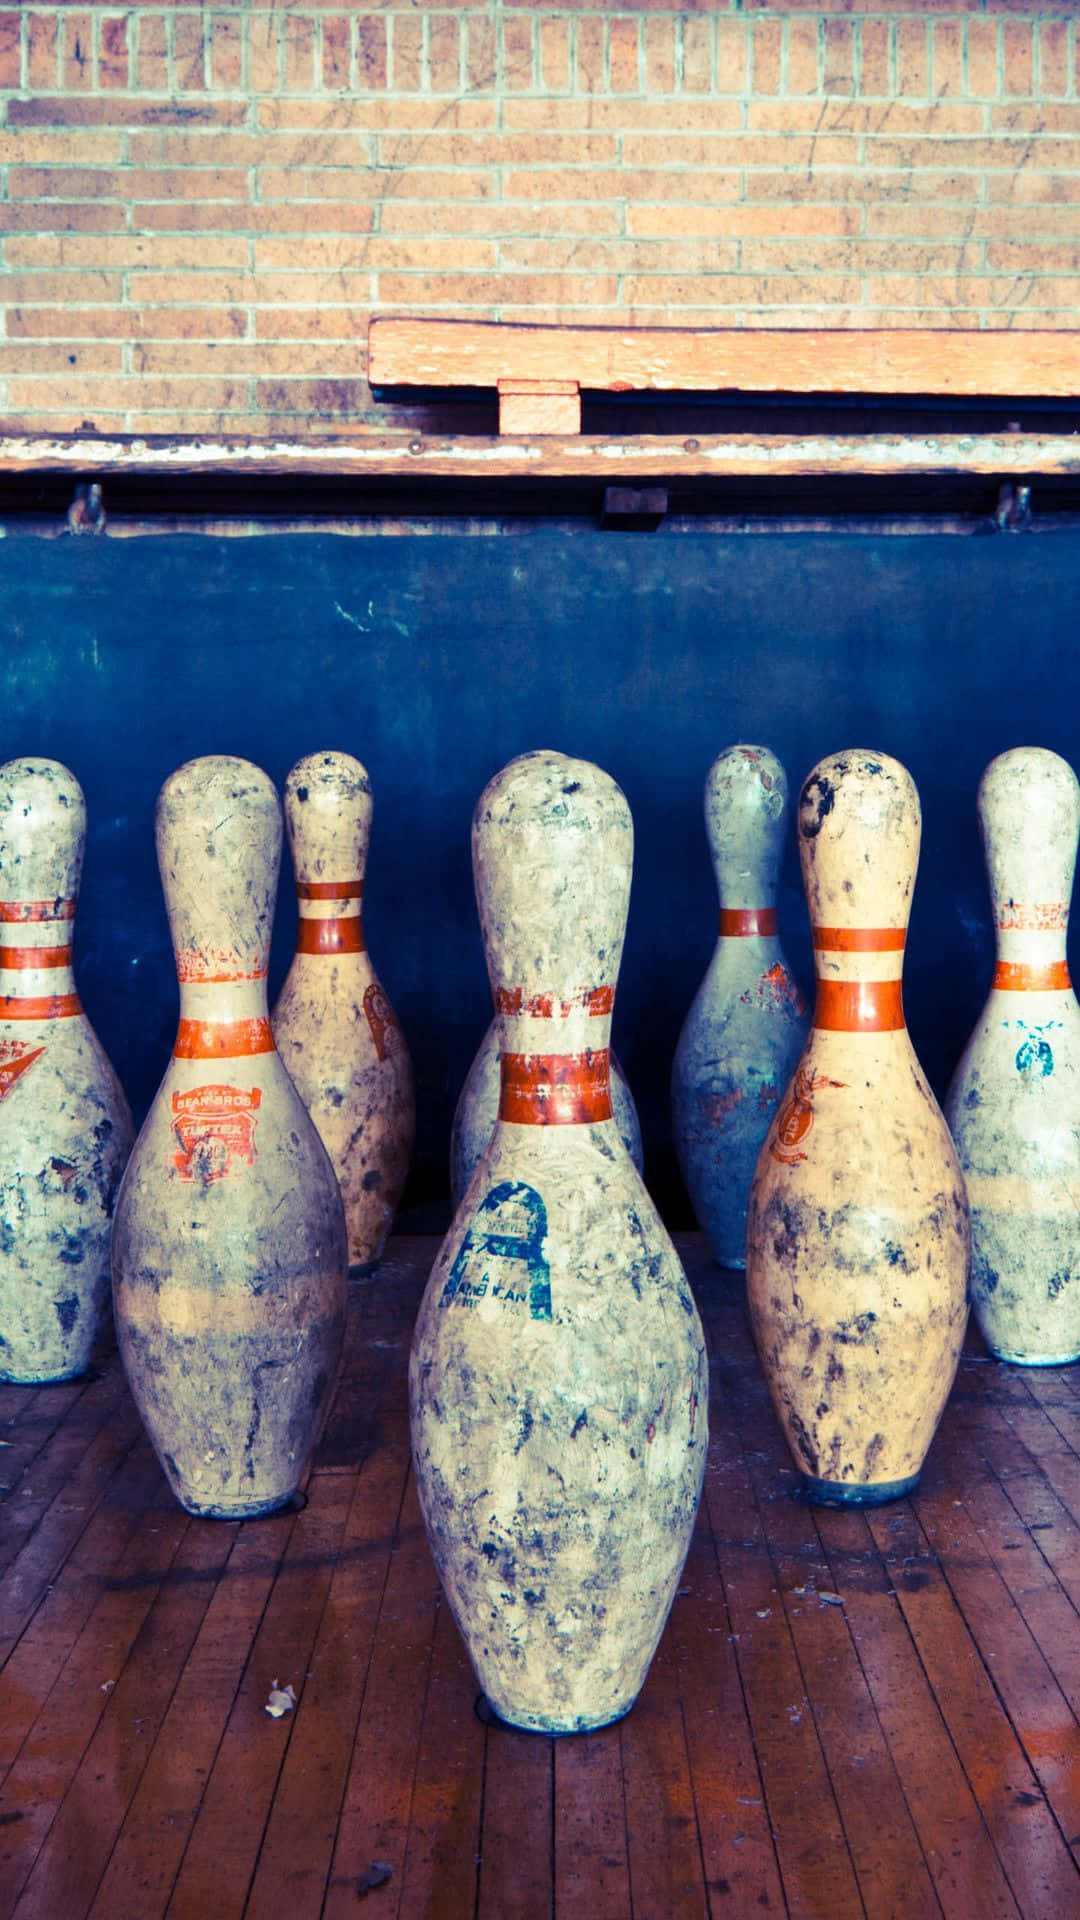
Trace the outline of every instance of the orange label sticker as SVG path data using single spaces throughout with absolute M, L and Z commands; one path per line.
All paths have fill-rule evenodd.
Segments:
M 28 1050 L 23 1049 L 17 1041 L 0 1042 L 0 1101 L 4 1098 L 16 1081 L 46 1050 L 43 1046 Z
M 373 1038 L 378 1059 L 382 1061 L 397 1052 L 402 1044 L 400 1030 L 385 992 L 377 982 L 372 982 L 365 990 L 362 1004 Z
M 172 1094 L 173 1126 L 181 1151 L 174 1155 L 174 1164 L 182 1179 L 206 1184 L 228 1176 L 236 1163 L 252 1164 L 256 1158 L 255 1135 L 256 1114 L 261 1102 L 261 1088 L 243 1089 L 217 1084 Z
M 806 1160 L 807 1154 L 801 1148 L 814 1123 L 813 1093 L 823 1088 L 840 1088 L 846 1084 L 812 1072 L 801 1066 L 797 1071 L 792 1088 L 778 1114 L 775 1133 L 770 1142 L 770 1154 L 777 1162 L 792 1164 Z

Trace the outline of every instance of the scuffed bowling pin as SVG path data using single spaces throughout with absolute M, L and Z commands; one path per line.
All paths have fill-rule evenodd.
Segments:
M 86 806 L 79 783 L 66 767 L 52 759 L 14 759 L 0 768 L 0 1219 L 0 1378 L 18 1382 L 55 1381 L 85 1372 L 109 1302 L 110 1238 L 114 1201 L 134 1137 L 130 1111 L 116 1076 L 83 1010 L 72 971 L 72 932 L 86 837 Z
M 997 963 L 990 995 L 951 1084 L 946 1109 L 967 1183 L 972 1215 L 971 1297 L 986 1342 L 1001 1359 L 1027 1365 L 1060 1365 L 1080 1358 L 1080 1012 L 1064 955 L 1080 823 L 1080 787 L 1069 763 L 1046 749 L 1016 748 L 992 760 L 979 783 L 978 807 L 997 934 Z
M 853 749 L 820 761 L 803 786 L 798 817 L 800 852 L 814 939 L 818 989 L 810 1037 L 759 1157 L 751 1194 L 747 1241 L 748 1295 L 756 1342 L 776 1410 L 809 1497 L 825 1503 L 881 1502 L 913 1488 L 953 1382 L 965 1328 L 969 1227 L 965 1188 L 950 1137 L 903 1023 L 901 969 L 920 840 L 920 809 L 914 782 L 900 763 L 877 753 Z
M 172 1059 L 136 1143 L 117 1203 L 113 1240 L 114 1302 L 120 1345 L 136 1403 L 177 1499 L 192 1513 L 242 1518 L 279 1507 L 294 1494 L 314 1446 L 335 1379 L 345 1319 L 346 1231 L 341 1197 L 329 1158 L 275 1048 L 266 1002 L 266 968 L 281 846 L 281 812 L 273 785 L 262 771 L 242 759 L 215 755 L 190 762 L 168 778 L 157 800 L 157 846 L 180 983 L 180 1018 Z
M 500 1088 L 498 1029 L 493 1020 L 486 1033 L 463 1086 L 455 1112 L 451 1138 L 450 1180 L 452 1202 L 455 1210 L 460 1203 L 492 1133 L 498 1115 Z M 640 1126 L 632 1093 L 613 1050 L 609 1057 L 613 1118 L 622 1140 L 639 1172 L 644 1168 Z
M 345 1203 L 351 1264 L 367 1266 L 380 1257 L 405 1183 L 412 1149 L 415 1114 L 411 1063 L 404 1037 L 368 955 L 360 911 L 372 817 L 371 784 L 362 763 L 344 752 L 322 752 L 300 759 L 285 781 L 285 818 L 294 865 L 300 919 L 297 949 L 273 1014 L 274 1034 L 283 1059 L 331 1157 Z
M 419 1492 L 435 1562 L 486 1694 L 500 1717 L 521 1727 L 561 1734 L 603 1725 L 627 1711 L 638 1693 L 665 1621 L 687 1550 L 701 1486 L 707 1442 L 707 1362 L 698 1314 L 676 1254 L 614 1125 L 608 1077 L 610 1020 L 624 935 L 632 866 L 632 822 L 616 782 L 594 765 L 552 752 L 522 755 L 490 781 L 477 806 L 472 833 L 477 894 L 499 1030 L 501 1089 L 498 1123 L 432 1272 L 418 1317 L 410 1366 L 413 1449 Z
M 673 1064 L 672 1103 L 675 1151 L 697 1219 L 707 1234 L 714 1259 L 726 1268 L 745 1266 L 746 1215 L 750 1186 L 761 1144 L 805 1042 L 808 1016 L 777 936 L 777 882 L 787 817 L 787 783 L 782 765 L 767 748 L 738 745 L 724 749 L 711 766 L 705 785 L 705 823 L 720 900 L 718 940 L 704 978 L 682 1028 Z

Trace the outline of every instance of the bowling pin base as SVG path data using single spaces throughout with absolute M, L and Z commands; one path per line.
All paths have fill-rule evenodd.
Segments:
M 605 1727 L 616 1724 L 627 1716 L 636 1702 L 632 1699 L 612 1714 L 604 1714 L 598 1717 L 582 1716 L 570 1722 L 559 1723 L 541 1716 L 518 1715 L 500 1711 L 488 1694 L 481 1692 L 475 1700 L 475 1712 L 483 1724 L 490 1725 L 512 1732 L 536 1734 L 549 1738 L 566 1738 L 597 1731 Z
M 891 1482 L 871 1483 L 836 1482 L 800 1474 L 799 1497 L 809 1503 L 832 1507 L 879 1505 L 904 1497 L 916 1488 L 920 1475 L 916 1473 L 905 1478 Z
M 1080 1361 L 1080 1351 L 1075 1350 L 1063 1352 L 1059 1354 L 1035 1355 L 1016 1353 L 994 1347 L 987 1342 L 993 1357 L 1004 1364 L 1028 1367 L 1056 1367 L 1072 1365 Z
M 172 1492 L 183 1509 L 193 1516 L 206 1519 L 249 1520 L 287 1510 L 300 1511 L 306 1504 L 306 1496 L 295 1489 L 273 1497 L 248 1503 L 239 1502 L 201 1503 L 183 1496 L 173 1487 Z

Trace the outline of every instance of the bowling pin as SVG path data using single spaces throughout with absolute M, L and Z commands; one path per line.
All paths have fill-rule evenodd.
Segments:
M 299 912 L 298 946 L 273 1014 L 273 1028 L 281 1056 L 324 1142 L 339 1179 L 346 1210 L 350 1264 L 368 1266 L 380 1257 L 404 1186 L 412 1149 L 415 1116 L 412 1071 L 405 1039 L 368 955 L 360 912 L 372 816 L 370 779 L 360 762 L 346 753 L 324 751 L 298 761 L 285 783 L 285 819 L 294 864 Z
M 901 764 L 881 754 L 855 749 L 821 760 L 802 787 L 797 833 L 814 940 L 818 987 L 811 1033 L 758 1159 L 749 1206 L 747 1249 L 748 1296 L 754 1333 L 773 1403 L 809 1497 L 825 1504 L 876 1503 L 903 1495 L 915 1485 L 955 1375 L 966 1322 L 969 1221 L 964 1182 L 946 1125 L 914 1052 L 904 1023 L 900 975 L 920 840 L 920 809 L 914 782 Z
M 1080 1358 L 1080 1014 L 1065 959 L 1067 926 L 1080 828 L 1080 787 L 1069 763 L 1044 748 L 1016 748 L 993 759 L 980 780 L 978 807 L 997 934 L 997 964 L 988 1000 L 952 1081 L 945 1108 L 967 1183 L 972 1214 L 971 1300 L 986 1343 L 1002 1360 L 1029 1365 L 1059 1365 Z
M 0 766 L 0 1220 L 0 1378 L 16 1382 L 57 1381 L 84 1373 L 102 1328 L 109 1297 L 109 1243 L 115 1197 L 133 1140 L 132 1118 L 118 1079 L 82 1008 L 72 969 L 72 931 L 85 847 L 87 809 L 76 776 L 55 760 L 27 758 Z
M 787 784 L 783 768 L 768 748 L 738 745 L 723 750 L 710 768 L 705 787 L 705 823 L 720 900 L 718 939 L 705 975 L 680 1034 L 671 1075 L 674 1146 L 696 1217 L 707 1235 L 715 1261 L 731 1269 L 745 1266 L 746 1209 L 758 1152 L 806 1039 L 807 1013 L 777 936 L 777 881 L 787 817 Z
M 165 782 L 157 803 L 157 847 L 180 984 L 180 1017 L 173 1055 L 135 1146 L 118 1198 L 113 1238 L 114 1303 L 119 1341 L 134 1398 L 173 1491 L 188 1512 L 243 1518 L 280 1507 L 295 1493 L 315 1443 L 335 1379 L 343 1334 L 347 1251 L 343 1203 L 329 1158 L 275 1048 L 266 1001 L 266 966 L 281 847 L 281 812 L 273 785 L 263 772 L 244 760 L 214 755 L 186 763 Z
M 450 1176 L 452 1201 L 455 1210 L 460 1203 L 492 1133 L 498 1115 L 500 1084 L 498 1029 L 493 1020 L 486 1033 L 459 1096 L 452 1126 Z M 644 1169 L 640 1126 L 632 1093 L 613 1050 L 609 1055 L 611 1100 L 615 1125 L 639 1173 Z
M 550 751 L 518 757 L 489 783 L 478 803 L 472 832 L 476 888 L 499 1032 L 501 1090 L 498 1122 L 434 1266 L 420 1309 L 409 1365 L 413 1451 L 419 1494 L 436 1565 L 488 1700 L 502 1719 L 524 1728 L 565 1734 L 603 1725 L 628 1711 L 639 1691 L 676 1590 L 700 1494 L 707 1442 L 707 1360 L 696 1308 L 676 1254 L 614 1124 L 609 1082 L 609 1031 L 632 874 L 632 824 L 626 800 L 613 780 L 593 765 Z

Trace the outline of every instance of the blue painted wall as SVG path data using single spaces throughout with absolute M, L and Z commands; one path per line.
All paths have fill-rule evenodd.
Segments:
M 446 1212 L 446 1150 L 454 1098 L 490 1012 L 472 893 L 468 832 L 474 800 L 490 775 L 518 751 L 546 745 L 597 760 L 621 782 L 633 810 L 639 851 L 614 1039 L 643 1111 L 651 1184 L 674 1224 L 687 1218 L 669 1150 L 666 1088 L 674 1041 L 714 940 L 715 901 L 701 817 L 701 785 L 714 752 L 732 740 L 765 741 L 781 755 L 794 789 L 820 755 L 851 744 L 880 748 L 907 763 L 923 795 L 924 833 L 906 976 L 906 1004 L 915 1045 L 941 1094 L 989 984 L 993 944 L 973 802 L 984 763 L 1009 745 L 1040 744 L 1080 759 L 1080 536 L 687 536 L 540 531 L 524 536 L 9 538 L 0 545 L 0 759 L 33 752 L 66 760 L 86 789 L 91 831 L 75 949 L 82 996 L 141 1117 L 169 1056 L 176 1006 L 175 981 L 153 850 L 153 804 L 162 779 L 183 760 L 210 751 L 249 756 L 281 783 L 294 759 L 323 746 L 356 752 L 372 774 L 376 805 L 365 914 L 371 954 L 407 1031 L 417 1070 L 421 1118 L 408 1224 L 438 1226 Z M 794 846 L 790 842 L 780 911 L 790 956 L 808 992 L 813 970 Z M 287 857 L 271 970 L 273 993 L 287 968 L 295 924 Z

